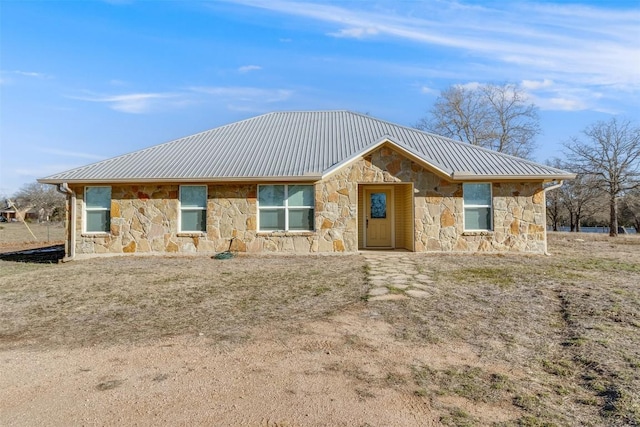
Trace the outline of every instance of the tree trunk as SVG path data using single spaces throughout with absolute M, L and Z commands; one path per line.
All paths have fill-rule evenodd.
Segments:
M 580 215 L 576 214 L 576 222 L 575 220 L 576 226 L 576 232 L 580 232 L 581 231 L 580 224 Z
M 574 232 L 575 230 L 575 217 L 574 213 L 570 212 L 570 232 Z
M 618 218 L 617 199 L 615 195 L 611 195 L 610 200 L 610 230 L 609 235 L 612 237 L 618 237 Z

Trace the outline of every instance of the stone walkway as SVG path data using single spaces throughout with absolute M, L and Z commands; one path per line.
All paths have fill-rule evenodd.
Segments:
M 379 252 L 365 252 L 363 255 L 369 267 L 368 277 L 372 287 L 369 292 L 369 301 L 392 300 L 406 299 L 410 297 L 419 298 L 429 298 L 435 293 L 431 276 L 432 272 L 425 266 L 420 264 L 416 258 L 407 253 Z

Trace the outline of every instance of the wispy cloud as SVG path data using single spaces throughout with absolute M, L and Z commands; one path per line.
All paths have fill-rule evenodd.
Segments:
M 584 88 L 586 87 L 576 87 L 569 84 L 556 82 L 550 79 L 543 79 L 538 81 L 529 80 L 525 80 L 520 83 L 520 87 L 524 90 L 532 101 L 543 110 L 577 111 L 586 110 L 591 110 L 612 113 L 610 109 L 600 106 L 599 102 L 605 95 L 596 87 Z
M 11 71 L 2 70 L 0 72 L 3 76 L 0 79 L 0 84 L 8 84 L 13 82 L 15 77 L 17 80 L 21 77 L 33 78 L 43 80 L 53 79 L 53 76 L 45 73 L 32 71 L 13 70 Z
M 367 28 L 360 27 L 358 28 L 353 28 L 341 29 L 336 32 L 331 32 L 327 34 L 339 38 L 353 38 L 360 39 L 364 38 L 368 36 L 375 36 L 381 32 L 376 28 L 371 27 Z
M 253 71 L 261 70 L 262 68 L 261 66 L 253 65 L 245 65 L 247 66 L 242 66 L 238 68 L 238 71 L 241 73 L 247 73 Z
M 113 110 L 131 114 L 142 114 L 181 108 L 194 104 L 208 104 L 213 98 L 217 102 L 221 101 L 228 104 L 230 110 L 240 109 L 248 111 L 263 111 L 262 106 L 287 100 L 293 95 L 293 91 L 288 89 L 275 89 L 239 86 L 194 86 L 184 88 L 171 92 L 154 92 L 144 93 L 140 92 L 123 94 L 109 95 L 90 93 L 67 97 L 77 100 L 104 104 Z
M 93 94 L 82 96 L 69 96 L 69 98 L 90 102 L 103 103 L 107 104 L 111 109 L 125 113 L 138 114 L 147 113 L 154 109 L 162 106 L 162 102 L 170 99 L 174 101 L 179 101 L 180 95 L 175 93 L 130 93 L 132 94 L 109 95 L 93 95 Z M 174 106 L 177 103 L 173 102 Z
M 69 157 L 87 159 L 100 160 L 105 157 L 93 154 L 81 152 L 73 151 L 62 150 L 45 147 L 41 147 L 36 150 L 44 153 L 56 155 L 65 157 Z
M 640 25 L 640 8 L 621 10 L 570 4 L 529 3 L 525 2 L 503 3 L 500 9 L 454 2 L 411 2 L 408 9 L 404 3 L 377 3 L 376 8 L 365 2 L 330 3 L 326 4 L 285 0 L 227 0 L 232 2 L 281 14 L 301 17 L 322 23 L 329 28 L 319 30 L 332 37 L 365 39 L 375 35 L 375 40 L 381 39 L 402 41 L 450 49 L 452 54 L 462 55 L 467 63 L 481 62 L 494 70 L 493 79 L 513 80 L 514 76 L 524 79 L 532 86 L 536 82 L 557 82 L 570 87 L 594 88 L 607 87 L 619 91 L 640 92 L 640 48 L 637 29 Z M 561 97 L 557 108 L 579 108 L 590 103 L 568 102 Z
M 436 89 L 424 85 L 420 87 L 420 93 L 425 94 L 431 95 L 439 93 L 440 92 Z
M 32 77 L 42 79 L 48 79 L 53 77 L 44 73 L 28 71 L 23 71 L 17 70 L 12 72 L 14 73 L 14 74 L 27 77 Z
M 552 87 L 554 84 L 552 80 L 548 79 L 544 79 L 540 81 L 530 80 L 523 80 L 521 84 L 521 87 L 526 90 L 535 90 Z

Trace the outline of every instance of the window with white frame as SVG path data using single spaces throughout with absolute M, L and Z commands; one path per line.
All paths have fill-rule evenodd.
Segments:
M 492 192 L 490 183 L 463 183 L 463 189 L 464 211 L 464 226 L 465 230 L 474 231 L 476 230 L 485 231 L 492 229 Z
M 180 232 L 206 232 L 207 188 L 205 185 L 184 185 L 180 187 Z
M 111 197 L 111 187 L 105 186 L 91 186 L 85 188 L 85 201 L 84 205 L 85 209 L 85 232 L 90 233 L 110 233 L 110 219 Z
M 314 208 L 315 202 L 313 185 L 285 184 L 281 185 L 258 185 L 258 218 L 260 231 L 314 231 Z

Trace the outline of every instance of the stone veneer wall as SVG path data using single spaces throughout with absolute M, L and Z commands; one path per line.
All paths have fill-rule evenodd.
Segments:
M 382 147 L 369 155 L 346 166 L 316 186 L 316 227 L 319 237 L 319 251 L 358 251 L 358 185 L 393 183 L 414 183 L 414 248 L 415 252 L 432 251 L 524 251 L 542 253 L 544 249 L 545 229 L 545 216 L 544 195 L 541 182 L 531 183 L 493 183 L 494 209 L 494 230 L 490 232 L 472 233 L 464 231 L 463 213 L 462 184 L 447 181 L 388 147 Z
M 349 164 L 323 181 L 315 183 L 315 232 L 301 233 L 269 232 L 257 232 L 257 184 L 208 185 L 207 233 L 178 233 L 178 185 L 112 185 L 111 232 L 97 235 L 84 234 L 82 226 L 83 187 L 77 187 L 76 250 L 77 255 L 110 253 L 210 253 L 231 250 L 242 252 L 288 252 L 303 253 L 326 252 L 353 252 L 358 250 L 358 185 L 389 183 L 414 183 L 414 247 L 415 251 L 513 251 L 544 252 L 545 226 L 544 194 L 541 183 L 493 183 L 494 228 L 492 232 L 464 233 L 463 216 L 462 184 L 446 181 L 390 148 L 384 146 L 369 155 Z

